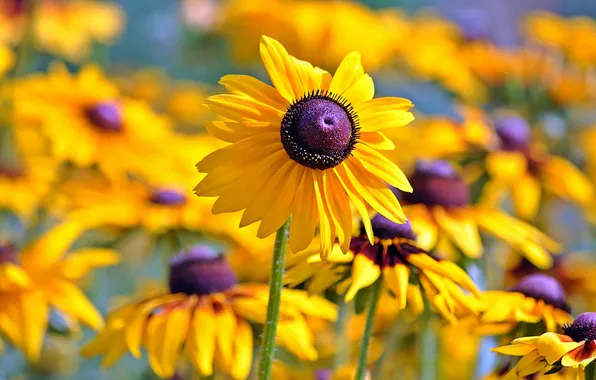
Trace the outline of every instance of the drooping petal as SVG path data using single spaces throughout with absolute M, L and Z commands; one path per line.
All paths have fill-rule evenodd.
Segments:
M 236 332 L 237 320 L 232 308 L 226 305 L 221 305 L 214 311 L 215 321 L 215 337 L 217 345 L 216 346 L 216 359 L 221 362 L 224 368 L 230 368 L 233 363 L 233 344 L 236 338 Z
M 164 336 L 163 345 L 161 349 L 161 365 L 164 376 L 170 377 L 174 375 L 179 355 L 179 352 L 183 342 L 185 341 L 190 321 L 190 310 L 185 307 L 177 307 L 167 313 L 167 318 L 164 324 Z M 192 301 L 191 303 L 187 306 L 192 306 Z
M 545 357 L 547 362 L 552 364 L 560 360 L 564 355 L 583 344 L 583 342 L 562 342 L 559 338 L 559 334 L 551 333 L 548 332 L 541 335 L 536 343 L 537 350 L 540 355 Z
M 217 326 L 215 320 L 212 306 L 210 302 L 199 303 L 199 306 L 195 309 L 189 329 L 189 335 L 187 341 L 187 349 L 191 363 L 199 371 L 202 376 L 210 376 L 213 372 L 213 364 L 215 352 L 215 338 Z
M 297 187 L 293 205 L 292 222 L 290 225 L 290 246 L 293 253 L 297 253 L 305 250 L 313 239 L 316 226 L 318 222 L 318 213 L 316 201 L 314 198 L 314 189 L 313 176 L 314 172 L 310 170 L 305 170 L 301 180 Z
M 320 252 L 321 258 L 326 258 L 330 253 L 335 242 L 335 228 L 330 219 L 329 212 L 324 197 L 324 187 L 321 179 L 314 171 L 313 176 L 314 190 L 319 219 Z
M 246 379 L 250 372 L 252 362 L 253 340 L 253 333 L 250 324 L 246 321 L 238 318 L 235 332 L 234 347 L 234 358 L 231 370 L 231 375 L 236 379 Z
M 397 299 L 399 309 L 402 310 L 406 307 L 407 301 L 407 291 L 410 271 L 407 265 L 398 264 L 394 266 L 388 266 L 383 269 L 383 278 L 387 284 L 389 289 L 392 291 Z
M 378 279 L 381 274 L 381 268 L 372 261 L 363 255 L 356 255 L 352 267 L 352 275 L 351 273 L 352 282 L 345 296 L 345 301 L 348 302 L 352 300 L 360 289 L 370 286 Z
M 442 229 L 466 256 L 473 258 L 477 258 L 482 254 L 483 250 L 482 244 L 476 222 L 473 216 L 466 210 L 447 210 L 442 207 L 437 206 L 431 210 L 437 222 Z
M 352 232 L 352 216 L 348 197 L 338 179 L 333 172 L 323 172 L 319 173 L 315 172 L 322 177 L 323 193 L 324 199 L 326 203 L 330 218 L 333 223 L 336 232 L 343 252 L 347 252 L 350 244 Z

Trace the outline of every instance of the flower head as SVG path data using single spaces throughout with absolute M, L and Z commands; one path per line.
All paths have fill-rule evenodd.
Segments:
M 480 237 L 479 230 L 486 232 L 510 244 L 538 266 L 546 268 L 552 264 L 552 258 L 549 251 L 556 252 L 560 249 L 556 243 L 529 224 L 509 216 L 499 209 L 475 206 L 470 203 L 470 188 L 453 166 L 446 161 L 438 160 L 419 161 L 410 179 L 415 192 L 411 194 L 396 192 L 405 205 L 405 209 L 421 248 L 430 251 L 436 247 L 448 255 L 457 255 L 457 250 L 469 257 L 479 257 L 483 252 L 483 246 Z
M 394 149 L 394 145 L 382 132 L 386 129 L 403 126 L 413 120 L 410 101 L 400 98 L 373 99 L 374 87 L 371 77 L 364 73 L 358 53 L 351 53 L 343 60 L 333 77 L 325 71 L 289 55 L 279 42 L 264 35 L 260 47 L 262 59 L 274 87 L 248 76 L 236 75 L 225 76 L 220 81 L 230 93 L 207 98 L 207 107 L 224 117 L 227 121 L 215 121 L 205 125 L 211 134 L 232 144 L 205 157 L 197 166 L 200 172 L 208 174 L 196 188 L 197 195 L 218 197 L 213 209 L 214 213 L 243 211 L 240 227 L 260 221 L 258 237 L 270 236 L 292 215 L 290 246 L 295 253 L 306 249 L 313 238 L 318 224 L 321 237 L 321 256 L 328 256 L 337 237 L 344 252 L 349 248 L 352 226 L 350 204 L 355 207 L 363 220 L 369 239 L 373 239 L 367 205 L 399 224 L 405 221 L 399 202 L 387 187 L 386 182 L 407 192 L 412 190 L 401 170 L 377 151 Z
M 533 324 L 543 322 L 547 331 L 556 331 L 560 327 L 571 320 L 570 311 L 565 292 L 560 283 L 555 278 L 542 274 L 532 274 L 523 278 L 513 287 L 508 291 L 491 291 L 483 292 L 481 296 L 481 310 L 478 329 L 479 332 L 509 331 L 522 322 Z
M 100 354 L 105 354 L 102 366 L 110 366 L 129 350 L 137 359 L 141 354 L 141 346 L 146 347 L 150 366 L 160 378 L 169 378 L 174 375 L 181 349 L 185 352 L 193 367 L 203 376 L 212 375 L 214 362 L 219 368 L 235 379 L 246 379 L 251 369 L 253 348 L 253 333 L 251 323 L 261 324 L 265 322 L 268 290 L 265 284 L 238 284 L 234 273 L 222 255 L 211 247 L 202 245 L 192 247 L 170 259 L 169 265 L 168 292 L 126 305 L 112 312 L 108 317 L 107 325 L 93 341 L 83 348 L 82 354 L 87 357 Z M 281 317 L 278 329 L 278 343 L 301 359 L 316 360 L 317 354 L 313 346 L 314 338 L 305 318 L 310 317 L 326 320 L 335 320 L 337 312 L 334 305 L 320 297 L 311 297 L 303 291 L 285 290 L 282 295 Z
M 454 321 L 454 306 L 456 305 L 475 313 L 475 301 L 463 293 L 460 287 L 478 295 L 477 288 L 465 272 L 454 263 L 430 255 L 417 246 L 416 239 L 409 222 L 398 224 L 377 213 L 371 220 L 374 237 L 372 245 L 368 239 L 363 224 L 359 236 L 352 238 L 348 254 L 342 254 L 337 248 L 326 260 L 322 260 L 316 255 L 305 255 L 290 259 L 286 280 L 291 285 L 295 286 L 308 279 L 308 286 L 311 291 L 318 292 L 337 284 L 339 289 L 347 289 L 344 300 L 349 301 L 355 297 L 358 291 L 371 285 L 381 276 L 386 287 L 395 296 L 400 310 L 404 309 L 408 302 L 417 304 L 421 295 L 418 286 L 409 282 L 412 275 L 416 278 L 433 306 L 449 320 Z
M 29 361 L 37 361 L 39 357 L 49 319 L 51 309 L 57 309 L 75 321 L 81 322 L 95 329 L 100 329 L 103 325 L 103 318 L 74 282 L 94 269 L 115 264 L 118 260 L 118 256 L 113 250 L 96 248 L 84 248 L 66 255 L 66 251 L 83 231 L 82 226 L 77 223 L 67 222 L 55 227 L 23 249 L 19 251 L 9 244 L 0 245 L 0 334 L 8 339 L 14 346 L 23 351 Z
M 537 373 L 556 372 L 564 368 L 572 368 L 582 371 L 596 359 L 596 313 L 588 312 L 579 315 L 573 322 L 563 327 L 564 334 L 546 333 L 539 336 L 526 337 L 513 340 L 511 345 L 496 348 L 492 351 L 508 355 L 523 357 L 507 376 L 511 378 L 522 378 Z

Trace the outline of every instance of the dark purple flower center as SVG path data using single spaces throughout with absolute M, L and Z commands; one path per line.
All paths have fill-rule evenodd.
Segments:
M 18 17 L 24 14 L 27 7 L 28 7 L 28 2 L 30 1 L 24 0 L 3 0 L 7 2 L 6 3 L 5 7 L 5 11 L 8 16 L 17 17 Z
M 413 242 L 405 241 L 393 241 L 386 239 L 371 245 L 367 237 L 364 235 L 352 238 L 350 245 L 350 251 L 356 255 L 360 254 L 365 256 L 382 269 L 383 268 L 389 266 L 391 267 L 399 264 L 406 265 L 409 256 L 413 254 L 426 254 L 426 252 L 416 246 Z
M 379 213 L 371 219 L 374 237 L 381 239 L 388 239 L 403 238 L 411 240 L 415 240 L 415 235 L 412 229 L 409 220 L 402 224 L 394 223 Z M 366 235 L 364 227 L 361 222 L 361 235 Z
M 111 102 L 101 102 L 85 109 L 85 114 L 90 123 L 101 131 L 110 132 L 118 132 L 123 129 L 122 110 L 118 104 Z
M 14 246 L 10 244 L 3 244 L 1 245 L 0 246 L 0 264 L 8 262 L 15 264 L 19 263 L 18 262 L 18 259 L 17 252 Z
M 158 205 L 169 206 L 177 206 L 185 204 L 187 199 L 186 195 L 179 191 L 172 189 L 160 189 L 152 192 L 150 196 L 150 202 Z
M 332 378 L 333 374 L 333 373 L 330 369 L 326 368 L 324 368 L 316 371 L 315 376 L 315 380 L 329 380 Z
M 186 251 L 172 257 L 169 262 L 170 268 L 169 283 L 169 287 L 172 294 L 179 293 L 184 293 L 188 295 L 201 295 L 222 292 L 231 288 L 237 283 L 237 278 L 231 267 L 222 255 L 212 247 L 204 245 L 198 245 L 190 248 Z
M 571 324 L 567 324 L 563 326 L 564 331 L 565 335 L 571 337 L 575 342 L 588 341 L 592 341 L 596 340 L 596 312 L 586 312 L 579 315 Z
M 7 178 L 13 179 L 21 177 L 25 175 L 23 168 L 18 165 L 13 165 L 15 164 L 9 165 L 1 163 L 0 164 L 0 176 L 9 177 Z
M 340 97 L 319 92 L 315 92 L 306 96 L 291 105 L 284 116 L 281 126 L 281 141 L 290 158 L 302 165 L 314 169 L 324 170 L 337 166 L 349 156 L 354 148 L 358 134 L 358 120 L 353 108 L 347 101 Z
M 520 151 L 524 152 L 528 149 L 531 139 L 531 129 L 526 120 L 518 116 L 508 115 L 500 118 L 495 121 L 495 129 L 501 145 L 501 149 L 509 151 Z
M 516 286 L 511 289 L 511 291 L 521 293 L 528 297 L 544 301 L 545 303 L 562 310 L 569 312 L 570 308 L 566 301 L 566 295 L 564 290 L 560 283 L 553 277 L 543 274 L 538 273 L 529 275 L 521 279 Z
M 415 171 L 409 179 L 413 189 L 413 193 L 406 193 L 400 192 L 394 189 L 398 198 L 407 204 L 424 204 L 429 206 L 438 205 L 448 207 L 452 206 L 455 207 L 464 206 L 470 202 L 470 195 L 469 188 L 450 163 L 440 160 L 434 160 L 430 161 L 419 161 L 416 166 Z

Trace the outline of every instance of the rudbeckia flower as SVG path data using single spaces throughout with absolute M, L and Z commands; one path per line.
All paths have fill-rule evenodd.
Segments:
M 360 235 L 352 239 L 349 252 L 345 255 L 338 249 L 333 250 L 330 256 L 324 261 L 317 255 L 301 255 L 290 259 L 286 279 L 290 286 L 295 286 L 307 281 L 309 290 L 317 293 L 335 285 L 342 289 L 346 289 L 345 301 L 351 301 L 359 290 L 370 286 L 381 276 L 385 286 L 395 297 L 400 310 L 404 309 L 409 301 L 417 309 L 422 301 L 419 287 L 410 283 L 410 276 L 416 277 L 419 281 L 422 289 L 435 309 L 448 319 L 454 322 L 454 304 L 475 313 L 475 302 L 463 292 L 461 288 L 478 295 L 478 290 L 472 281 L 464 271 L 452 262 L 433 257 L 417 246 L 416 239 L 409 222 L 397 224 L 377 213 L 372 220 L 374 239 L 372 245 L 362 225 Z
M 565 291 L 561 285 L 555 278 L 542 274 L 532 274 L 523 278 L 513 287 L 507 291 L 489 291 L 483 292 L 480 298 L 480 315 L 479 320 L 480 324 L 477 328 L 478 332 L 492 333 L 510 331 L 520 323 L 536 324 L 542 322 L 547 331 L 555 331 L 573 318 L 569 314 L 570 308 L 567 302 Z
M 535 217 L 539 210 L 540 202 L 546 193 L 574 203 L 582 207 L 588 207 L 593 199 L 594 189 L 588 177 L 570 162 L 563 158 L 548 154 L 541 145 L 533 144 L 531 140 L 531 128 L 525 120 L 518 116 L 511 115 L 502 117 L 495 122 L 495 129 L 500 141 L 500 148 L 487 154 L 485 166 L 490 180 L 484 185 L 481 203 L 488 205 L 497 205 L 505 196 L 510 195 L 517 215 L 524 219 L 531 220 Z
M 107 368 L 129 351 L 137 358 L 141 356 L 141 346 L 146 348 L 150 366 L 160 378 L 169 378 L 173 376 L 182 350 L 201 376 L 210 376 L 213 372 L 214 361 L 219 369 L 235 379 L 245 379 L 250 374 L 253 352 L 253 333 L 251 323 L 261 324 L 265 323 L 268 295 L 267 284 L 238 284 L 234 273 L 223 257 L 215 250 L 207 246 L 194 246 L 170 259 L 169 278 L 169 292 L 126 305 L 109 314 L 106 326 L 95 339 L 82 349 L 82 355 L 86 357 L 104 354 L 102 365 Z M 337 315 L 336 307 L 330 302 L 318 297 L 311 297 L 305 291 L 283 290 L 280 320 L 278 328 L 278 343 L 301 359 L 316 360 L 317 354 L 313 346 L 314 337 L 306 321 L 307 316 L 333 321 Z
M 70 74 L 63 65 L 51 65 L 48 74 L 36 74 L 19 81 L 15 90 L 15 104 L 16 122 L 39 128 L 49 141 L 52 155 L 58 160 L 72 163 L 75 167 L 86 168 L 96 165 L 100 171 L 114 181 L 122 181 L 130 173 L 146 178 L 152 175 L 152 168 L 159 166 L 167 141 L 171 137 L 168 120 L 153 113 L 145 103 L 121 97 L 115 85 L 105 78 L 98 67 L 91 65 L 84 66 L 78 74 Z
M 589 312 L 580 314 L 572 323 L 563 326 L 564 335 L 550 332 L 538 336 L 524 337 L 513 340 L 511 345 L 494 348 L 495 352 L 507 355 L 522 357 L 515 367 L 508 373 L 507 378 L 511 379 L 522 378 L 537 373 L 556 372 L 564 368 L 576 369 L 579 376 L 582 371 L 596 359 L 596 313 Z
M 382 132 L 386 129 L 403 126 L 413 120 L 410 101 L 400 98 L 374 98 L 374 85 L 371 77 L 364 73 L 359 53 L 349 53 L 342 62 L 333 77 L 325 71 L 289 55 L 283 46 L 275 40 L 263 35 L 260 46 L 261 56 L 274 87 L 248 76 L 228 75 L 220 80 L 230 93 L 207 98 L 207 106 L 227 120 L 207 123 L 206 128 L 214 136 L 232 144 L 210 154 L 197 164 L 199 171 L 207 174 L 195 189 L 199 196 L 219 197 L 212 208 L 214 213 L 243 211 L 240 227 L 260 221 L 258 236 L 262 238 L 274 233 L 292 216 L 290 231 L 290 244 L 292 251 L 299 252 L 307 248 L 319 226 L 322 257 L 328 256 L 337 237 L 344 251 L 348 251 L 352 229 L 351 205 L 358 209 L 371 242 L 373 237 L 367 205 L 394 221 L 401 224 L 406 220 L 398 201 L 387 187 L 386 182 L 407 192 L 412 190 L 401 170 L 377 151 L 394 149 L 394 145 Z
M 470 204 L 470 189 L 452 165 L 445 161 L 435 160 L 433 161 L 419 161 L 411 177 L 414 190 L 412 194 L 402 193 L 398 194 L 402 202 L 406 205 L 405 210 L 417 236 L 420 247 L 429 251 L 436 247 L 447 255 L 457 255 L 456 249 L 468 257 L 477 258 L 483 254 L 483 245 L 480 237 L 479 229 L 511 245 L 539 267 L 548 268 L 552 263 L 552 258 L 549 252 L 557 252 L 559 248 L 556 243 L 532 226 L 508 215 L 499 209 L 475 206 Z
M 34 362 L 38 360 L 44 339 L 51 309 L 56 309 L 75 321 L 80 322 L 94 329 L 100 329 L 103 325 L 103 320 L 100 314 L 75 283 L 92 270 L 96 268 L 112 265 L 118 262 L 118 254 L 112 250 L 99 248 L 84 248 L 68 254 L 66 252 L 78 236 L 83 232 L 81 225 L 69 222 L 55 227 L 44 235 L 35 240 L 20 252 L 8 244 L 0 246 L 0 334 L 13 345 L 24 353 L 28 360 Z

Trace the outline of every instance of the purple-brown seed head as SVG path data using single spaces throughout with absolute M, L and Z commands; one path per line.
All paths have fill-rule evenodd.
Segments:
M 108 132 L 120 132 L 123 128 L 122 111 L 120 106 L 118 104 L 111 102 L 101 102 L 89 107 L 85 110 L 85 114 L 90 123 L 101 131 Z
M 521 293 L 528 297 L 544 301 L 545 303 L 562 310 L 569 312 L 570 308 L 566 301 L 566 295 L 564 290 L 560 283 L 554 278 L 544 274 L 539 273 L 529 275 L 521 279 L 516 286 L 511 289 L 511 291 Z
M 169 283 L 169 287 L 172 294 L 179 293 L 183 293 L 189 295 L 202 295 L 216 293 L 225 291 L 236 285 L 237 279 L 235 274 L 230 266 L 223 256 L 216 250 L 212 247 L 205 245 L 197 245 L 190 248 L 186 251 L 172 257 L 169 262 L 170 268 Z
M 575 342 L 588 341 L 592 341 L 596 340 L 596 312 L 586 312 L 579 315 L 571 324 L 567 324 L 563 326 L 564 331 L 565 335 L 571 337 Z
M 402 224 L 395 223 L 380 214 L 376 214 L 371 220 L 374 237 L 381 239 L 388 239 L 403 238 L 411 240 L 415 240 L 416 237 L 412 229 L 409 220 Z M 365 235 L 366 233 L 363 225 L 361 223 L 361 235 Z
M 150 202 L 158 205 L 169 206 L 179 206 L 185 204 L 187 199 L 186 195 L 179 191 L 174 189 L 160 189 L 153 191 L 150 195 Z
M 424 204 L 429 206 L 438 205 L 446 207 L 458 207 L 466 205 L 470 202 L 470 194 L 468 186 L 450 163 L 442 160 L 418 161 L 414 172 L 410 178 L 410 182 L 414 190 L 412 193 L 400 193 L 399 197 L 405 204 Z
M 531 129 L 526 120 L 518 116 L 510 115 L 501 117 L 495 121 L 495 129 L 500 141 L 501 149 L 509 151 L 525 151 L 529 146 L 531 139 Z
M 7 244 L 0 244 L 0 264 L 9 262 L 10 263 L 17 264 L 18 262 L 18 258 L 17 251 L 13 245 L 9 243 Z
M 291 105 L 283 118 L 280 132 L 282 144 L 291 159 L 303 165 L 313 169 L 325 170 L 336 166 L 345 160 L 353 150 L 358 133 L 358 121 L 353 109 L 343 98 L 334 96 L 330 94 L 314 93 L 308 95 Z

